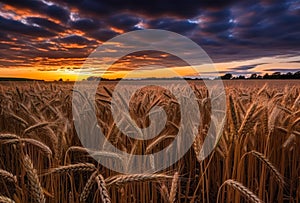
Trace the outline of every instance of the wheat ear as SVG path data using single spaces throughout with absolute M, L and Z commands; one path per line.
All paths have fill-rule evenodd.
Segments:
M 90 189 L 91 190 L 93 185 L 95 181 L 96 176 L 98 175 L 98 171 L 95 171 L 90 177 L 87 182 L 80 196 L 80 202 L 84 203 L 84 201 L 85 203 L 90 193 Z
M 36 130 L 40 128 L 42 128 L 47 126 L 52 123 L 46 122 L 41 122 L 39 123 L 38 123 L 29 127 L 25 129 L 23 133 L 24 135 Z
M 88 163 L 77 163 L 79 164 L 74 164 L 65 166 L 61 166 L 56 168 L 51 169 L 50 171 L 42 175 L 48 175 L 53 173 L 56 174 L 60 174 L 74 172 L 94 171 L 96 170 L 96 168 L 94 164 Z
M 169 197 L 169 203 L 174 203 L 176 198 L 176 194 L 177 190 L 178 182 L 179 175 L 178 172 L 176 172 L 173 177 L 172 184 Z
M 285 182 L 283 177 L 273 164 L 262 154 L 254 150 L 249 153 L 251 154 L 257 158 L 265 164 L 274 175 L 275 176 L 277 181 L 282 185 L 285 185 Z
M 142 182 L 154 180 L 159 180 L 163 179 L 172 178 L 172 176 L 168 176 L 163 174 L 132 174 L 130 175 L 119 175 L 111 177 L 105 180 L 105 181 L 107 184 L 107 186 L 114 185 L 112 184 L 120 185 L 132 182 Z
M 100 173 L 96 178 L 96 183 L 97 181 L 98 188 L 100 192 L 101 198 L 103 203 L 111 203 L 111 202 L 108 191 L 106 185 L 106 183 L 102 175 Z
M 30 192 L 31 197 L 32 195 L 32 201 L 38 203 L 44 203 L 45 201 L 43 190 L 40 183 L 36 170 L 37 169 L 34 169 L 32 162 L 28 155 L 26 155 L 23 159 L 23 161 L 25 169 L 28 179 L 28 189 Z
M 14 203 L 16 202 L 11 199 L 7 197 L 1 196 L 0 194 L 0 203 Z
M 16 139 L 19 139 L 20 137 L 16 135 L 12 134 L 0 134 L 0 140 Z
M 246 187 L 240 183 L 234 180 L 230 179 L 228 180 L 227 180 L 220 186 L 217 197 L 217 203 L 219 202 L 219 197 L 221 189 L 224 185 L 228 185 L 232 187 L 234 189 L 238 191 L 246 198 L 252 202 L 257 203 L 263 203 L 263 201 L 258 198 L 255 194 Z
M 52 151 L 48 146 L 41 142 L 37 140 L 29 138 L 23 138 L 19 139 L 11 139 L 3 143 L 6 144 L 17 144 L 21 142 L 23 142 L 27 144 L 30 144 L 34 146 L 40 150 L 41 152 L 47 156 L 51 157 L 52 155 Z
M 16 184 L 17 182 L 17 180 L 15 176 L 9 172 L 4 170 L 0 169 L 0 177 L 6 182 L 8 182 Z

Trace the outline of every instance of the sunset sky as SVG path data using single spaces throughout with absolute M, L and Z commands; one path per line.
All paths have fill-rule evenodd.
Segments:
M 262 74 L 276 72 L 295 72 L 300 70 L 300 1 L 294 0 L 280 0 L 276 1 L 268 0 L 238 1 L 214 0 L 186 0 L 182 1 L 172 0 L 149 1 L 131 0 L 29 0 L 0 0 L 0 77 L 17 77 L 50 80 L 56 80 L 60 78 L 74 80 L 86 58 L 99 46 L 104 42 L 118 35 L 131 31 L 145 29 L 161 29 L 175 32 L 191 39 L 203 48 L 211 58 L 220 74 L 229 73 L 236 75 Z M 153 52 L 141 52 L 129 55 L 119 60 L 105 75 L 109 78 L 121 77 L 138 66 L 153 66 L 141 77 L 150 76 L 155 71 L 163 76 L 165 67 L 160 67 L 163 60 L 171 68 L 186 76 L 193 76 L 186 64 L 172 56 L 165 53 Z

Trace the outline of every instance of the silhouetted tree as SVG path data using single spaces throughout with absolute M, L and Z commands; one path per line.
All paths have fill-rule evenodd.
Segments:
M 279 72 L 274 72 L 272 75 L 272 79 L 280 79 L 281 77 L 281 73 Z
M 266 73 L 263 77 L 263 79 L 270 79 L 270 77 L 268 73 Z
M 294 73 L 288 72 L 284 74 L 280 72 L 275 72 L 270 75 L 271 74 L 266 73 L 266 74 L 262 76 L 255 73 L 254 73 L 247 79 L 300 79 L 300 71 L 298 71 Z M 245 79 L 245 76 L 240 75 L 239 77 L 234 77 L 230 79 Z M 222 76 L 222 79 L 228 79 L 230 78 L 230 74 L 225 74 L 227 75 Z
M 250 79 L 256 79 L 257 78 L 257 74 L 256 73 L 252 73 L 254 74 L 251 74 Z
M 280 75 L 280 79 L 292 79 L 293 78 L 293 74 L 291 72 L 287 72 L 289 73 L 283 74 Z
M 298 71 L 294 73 L 294 77 L 292 78 L 296 79 L 300 79 L 300 71 Z
M 228 73 L 226 74 L 222 76 L 221 75 L 221 79 L 228 80 L 232 78 L 233 77 L 232 74 Z

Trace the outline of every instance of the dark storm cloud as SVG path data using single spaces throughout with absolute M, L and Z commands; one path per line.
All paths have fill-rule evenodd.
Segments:
M 14 6 L 19 9 L 28 9 L 32 12 L 35 13 L 40 13 L 44 15 L 46 15 L 50 17 L 61 21 L 64 22 L 68 21 L 70 14 L 69 10 L 59 5 L 53 4 L 49 5 L 40 0 L 25 0 L 27 1 L 21 0 L 12 0 L 14 1 L 8 0 L 3 0 L 2 2 L 7 4 L 10 5 Z
M 92 37 L 96 39 L 96 40 L 105 41 L 110 39 L 117 35 L 117 34 L 119 34 L 114 31 L 109 29 L 101 29 L 94 31 L 87 34 L 87 35 Z
M 143 20 L 139 17 L 134 15 L 128 14 L 116 14 L 118 15 L 114 15 L 108 18 L 108 24 L 114 27 L 124 30 L 131 30 L 135 28 L 133 27 L 139 23 Z
M 200 0 L 184 0 L 186 1 L 178 0 L 169 0 L 151 1 L 129 0 L 103 0 L 99 1 L 95 0 L 64 0 L 60 1 L 56 1 L 60 3 L 63 2 L 70 7 L 75 7 L 81 10 L 81 12 L 87 15 L 92 15 L 103 16 L 112 15 L 117 13 L 121 13 L 125 11 L 130 11 L 128 12 L 143 14 L 151 16 L 172 15 L 188 18 L 189 17 L 193 17 L 199 13 L 200 8 L 220 8 L 228 6 L 234 2 L 233 0 Z
M 18 8 L 25 9 L 36 10 L 36 11 L 40 10 L 40 9 L 45 7 L 45 5 L 42 1 L 36 0 L 25 0 L 27 1 L 21 0 L 2 0 L 2 2 L 16 7 Z
M 54 18 L 63 21 L 61 22 L 65 22 L 69 20 L 69 16 L 70 16 L 69 10 L 66 9 L 57 5 L 52 5 L 45 7 L 44 12 L 45 10 L 45 12 L 49 17 L 53 17 Z
M 300 2 L 295 0 L 270 1 L 266 0 L 241 1 L 209 0 L 173 0 L 151 1 L 129 0 L 44 0 L 3 0 L 4 5 L 10 5 L 10 8 L 0 6 L 0 50 L 6 50 L 7 54 L 1 57 L 9 58 L 9 55 L 18 55 L 30 58 L 34 57 L 55 58 L 63 57 L 78 58 L 88 56 L 98 44 L 124 32 L 139 29 L 151 28 L 167 30 L 182 34 L 190 38 L 201 46 L 215 62 L 222 62 L 260 58 L 266 56 L 271 56 L 293 54 L 299 56 L 300 48 Z M 246 66 L 234 67 L 228 70 L 236 72 L 249 72 L 260 63 Z M 13 11 L 10 15 L 2 15 L 5 9 Z
M 66 28 L 50 20 L 44 18 L 36 17 L 30 17 L 26 18 L 26 21 L 30 23 L 31 24 L 36 24 L 44 28 L 51 30 L 55 32 L 63 32 Z
M 274 4 L 266 4 L 263 2 L 259 2 L 256 4 L 252 5 L 248 8 L 247 12 L 243 12 L 243 10 L 238 11 L 236 14 L 240 15 L 235 30 L 238 37 L 251 39 L 252 41 L 256 40 L 256 44 L 266 44 L 272 42 L 276 46 L 283 45 L 287 45 L 289 39 L 295 43 L 299 43 L 299 40 L 295 40 L 296 35 L 294 34 L 300 32 L 300 16 L 295 14 L 292 10 L 293 9 L 289 2 L 290 1 L 281 1 Z
M 75 21 L 73 21 L 70 23 L 73 28 L 84 31 L 85 32 L 94 30 L 98 29 L 102 27 L 104 27 L 104 23 L 103 23 L 98 20 L 87 18 L 82 18 L 84 19 L 79 19 Z
M 199 25 L 188 20 L 181 20 L 169 18 L 157 18 L 159 19 L 152 20 L 148 22 L 149 27 L 155 29 L 161 29 L 171 31 L 182 34 L 188 33 L 190 31 L 194 29 Z
M 203 11 L 201 14 L 203 15 L 203 19 L 208 22 L 225 22 L 229 20 L 231 16 L 231 13 L 230 8 L 224 8 L 222 9 L 215 9 L 211 11 L 210 10 L 206 11 Z
M 23 35 L 41 37 L 52 37 L 56 35 L 56 34 L 52 32 L 39 27 L 25 24 L 19 21 L 4 18 L 0 16 L 0 29 L 2 32 L 11 33 L 21 34 Z
M 93 43 L 93 41 L 87 39 L 81 36 L 75 35 L 71 35 L 63 38 L 61 38 L 57 40 L 63 43 L 75 44 L 82 45 L 87 45 Z
M 2 33 L 0 30 L 0 41 L 10 41 L 11 40 L 7 35 L 5 32 L 4 34 L 2 30 Z
M 210 33 L 219 33 L 227 30 L 231 28 L 232 27 L 231 23 L 223 22 L 214 22 L 209 25 L 202 28 L 202 31 Z

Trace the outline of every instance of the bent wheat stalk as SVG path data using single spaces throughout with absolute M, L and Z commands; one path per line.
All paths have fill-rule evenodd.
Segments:
M 74 172 L 88 172 L 95 171 L 96 169 L 95 165 L 90 163 L 77 163 L 79 164 L 74 164 L 65 166 L 61 166 L 56 168 L 51 169 L 50 171 L 42 175 L 43 176 L 51 174 L 60 174 Z
M 34 146 L 40 150 L 41 152 L 47 156 L 51 157 L 52 155 L 52 151 L 48 146 L 41 142 L 37 140 L 29 138 L 22 138 L 20 139 L 12 139 L 8 141 L 4 142 L 4 144 L 17 144 L 21 142 L 23 142 L 27 144 L 30 144 Z
M 263 203 L 263 201 L 258 198 L 255 194 L 246 187 L 240 183 L 234 180 L 230 179 L 228 180 L 226 180 L 220 187 L 218 191 L 217 198 L 217 203 L 219 202 L 220 190 L 221 192 L 222 187 L 226 185 L 230 186 L 234 189 L 240 192 L 243 196 L 249 200 L 254 203 Z
M 38 123 L 29 127 L 25 129 L 23 133 L 24 135 L 36 130 L 40 128 L 42 128 L 47 126 L 52 123 L 48 122 L 41 122 L 39 123 Z
M 248 152 L 257 158 L 265 164 L 274 175 L 275 176 L 277 181 L 282 185 L 286 185 L 285 184 L 284 178 L 272 163 L 262 154 L 254 150 L 250 151 L 252 152 Z
M 133 174 L 131 175 L 117 175 L 106 179 L 105 181 L 107 184 L 107 186 L 115 185 L 114 184 L 119 186 L 120 185 L 132 182 L 141 182 L 157 180 L 167 179 L 171 179 L 173 177 L 162 174 Z
M 0 134 L 0 142 L 2 140 L 15 139 L 19 139 L 20 137 L 16 135 L 12 134 Z

